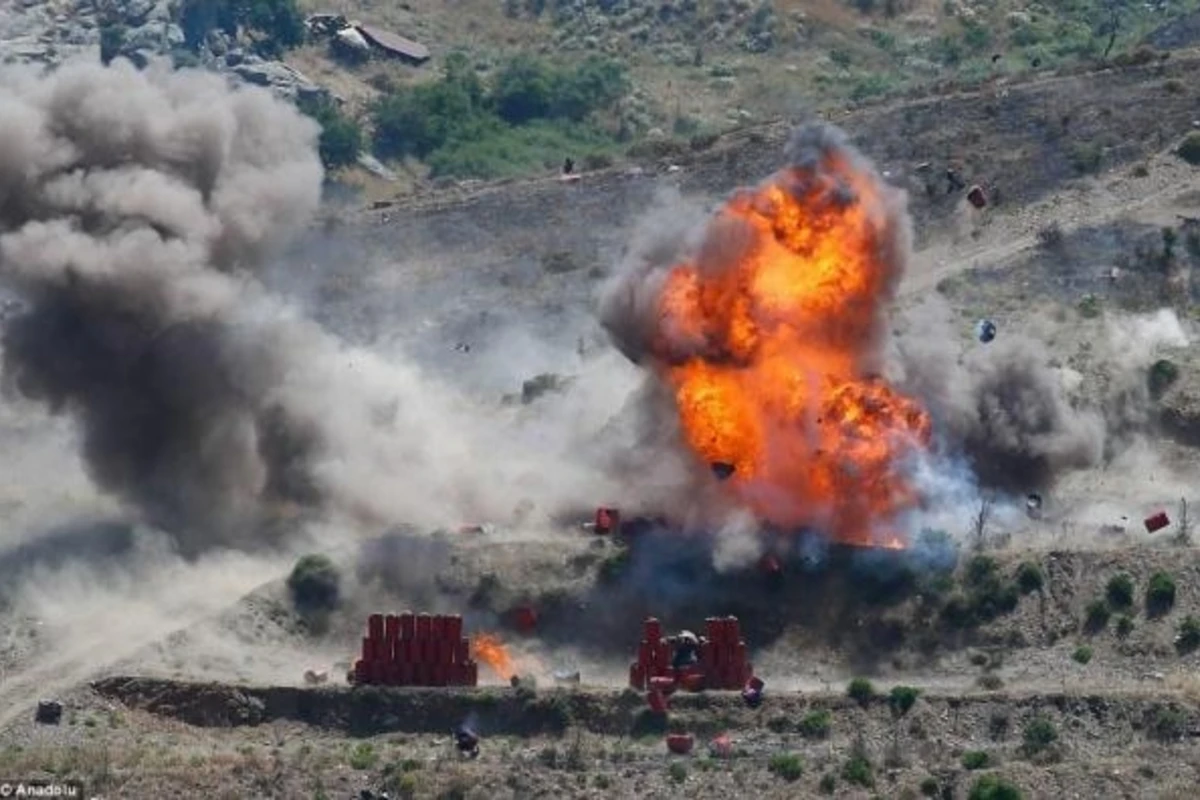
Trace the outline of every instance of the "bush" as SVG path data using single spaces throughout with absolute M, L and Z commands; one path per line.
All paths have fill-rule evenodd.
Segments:
M 124 25 L 104 25 L 100 30 L 100 55 L 101 63 L 107 65 L 118 55 L 125 43 L 126 31 Z
M 1145 603 L 1147 614 L 1151 616 L 1162 616 L 1169 612 L 1175 604 L 1176 586 L 1172 577 L 1167 573 L 1159 571 L 1152 576 L 1147 586 Z
M 966 770 L 976 770 L 986 768 L 990 764 L 989 754 L 985 751 L 968 751 L 962 755 L 961 763 Z
M 255 49 L 264 56 L 277 57 L 286 49 L 293 48 L 303 43 L 305 34 L 304 20 L 295 0 L 183 0 L 179 13 L 180 25 L 183 31 L 186 44 L 193 50 L 198 50 L 211 30 L 221 30 L 231 36 L 237 36 L 239 27 L 256 34 Z
M 312 554 L 301 557 L 297 562 L 287 580 L 287 586 L 295 608 L 303 613 L 331 611 L 337 607 L 340 599 L 340 574 L 328 557 L 318 554 Z
M 1188 163 L 1194 166 L 1200 166 L 1200 133 L 1192 132 L 1187 135 L 1183 140 L 1177 150 L 1177 154 Z
M 1188 614 L 1180 623 L 1176 640 L 1176 647 L 1180 653 L 1189 653 L 1200 647 L 1200 619 Z
M 849 783 L 853 783 L 865 788 L 873 788 L 874 784 L 873 769 L 869 760 L 864 756 L 860 754 L 853 756 L 845 763 L 841 772 L 842 778 Z
M 1089 174 L 1097 172 L 1101 167 L 1102 151 L 1099 145 L 1092 143 L 1076 143 L 1070 150 L 1070 163 L 1078 174 Z
M 973 785 L 968 795 L 968 800 L 1022 800 L 1023 794 L 1015 785 L 993 774 L 989 774 L 980 777 Z
M 896 686 L 890 691 L 889 701 L 893 711 L 901 715 L 906 714 L 914 705 L 920 693 L 919 689 L 909 686 Z
M 1101 306 L 1099 298 L 1095 294 L 1087 293 L 1078 303 L 1077 309 L 1081 316 L 1088 319 L 1097 317 L 1101 312 Z
M 1041 569 L 1037 564 L 1030 562 L 1024 562 L 1018 569 L 1016 576 L 1017 585 L 1024 594 L 1029 594 L 1034 592 L 1041 591 L 1044 585 L 1044 576 Z
M 799 779 L 803 773 L 803 763 L 800 757 L 794 754 L 778 754 L 771 757 L 768 764 L 768 771 L 789 782 L 793 782 Z
M 1094 600 L 1087 608 L 1085 614 L 1085 628 L 1088 632 L 1093 633 L 1099 632 L 1107 626 L 1111 613 L 1106 602 L 1102 600 Z
M 804 736 L 811 739 L 819 739 L 827 737 L 830 731 L 832 718 L 831 713 L 827 710 L 818 710 L 810 712 L 803 717 L 799 724 L 799 732 Z
M 861 705 L 866 706 L 875 697 L 875 690 L 873 684 L 866 678 L 859 677 L 854 679 L 848 684 L 847 691 L 847 695 L 851 698 L 855 700 Z
M 319 144 L 319 152 L 321 160 L 326 169 L 330 170 L 356 163 L 361 149 L 363 140 L 361 128 L 356 121 L 343 115 L 332 100 L 303 102 L 298 106 L 321 125 Z
M 371 743 L 367 742 L 361 742 L 354 747 L 350 752 L 348 762 L 353 769 L 362 771 L 372 769 L 378 760 L 378 755 Z
M 1055 743 L 1058 739 L 1058 733 L 1052 722 L 1044 717 L 1037 717 L 1026 724 L 1023 730 L 1023 738 L 1022 751 L 1028 757 L 1039 754 Z
M 1132 606 L 1134 594 L 1134 584 L 1130 576 L 1126 574 L 1119 574 L 1109 580 L 1106 590 L 1106 596 L 1109 606 L 1116 610 L 1126 610 Z
M 1116 632 L 1119 637 L 1124 638 L 1128 636 L 1132 632 L 1134 625 L 1132 618 L 1128 615 L 1123 615 L 1118 618 L 1116 625 Z
M 922 780 L 919 787 L 922 794 L 927 797 L 936 797 L 940 792 L 940 785 L 936 779 L 931 776 Z
M 977 684 L 982 688 L 988 691 L 996 691 L 1003 687 L 1003 680 L 997 675 L 993 673 L 989 673 L 980 676 L 977 680 Z
M 686 781 L 687 775 L 687 771 L 683 764 L 676 762 L 671 764 L 668 770 L 668 775 L 671 780 L 676 783 L 681 784 Z
M 1150 367 L 1147 378 L 1147 384 L 1150 395 L 1153 399 L 1159 399 L 1166 391 L 1179 377 L 1178 367 L 1168 359 L 1160 359 Z
M 1092 659 L 1093 653 L 1092 648 L 1085 645 L 1077 648 L 1072 655 L 1073 660 L 1081 664 L 1086 665 Z
M 1188 715 L 1184 711 L 1168 707 L 1158 706 L 1151 713 L 1146 727 L 1149 735 L 1156 740 L 1164 742 L 1180 741 L 1187 732 Z
M 826 773 L 820 780 L 818 787 L 823 794 L 830 795 L 834 794 L 836 790 L 836 778 L 834 774 L 830 773 Z

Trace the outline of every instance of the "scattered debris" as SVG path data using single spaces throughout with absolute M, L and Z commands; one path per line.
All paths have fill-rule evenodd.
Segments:
M 971 187 L 967 195 L 967 199 L 975 209 L 981 209 L 986 207 L 988 201 L 985 193 L 982 187 L 976 185 Z
M 758 708 L 762 704 L 764 683 L 760 678 L 752 676 L 746 683 L 742 690 L 742 697 L 744 702 L 749 708 L 754 709 Z
M 647 703 L 650 709 L 656 713 L 666 713 L 668 706 L 667 697 L 663 692 L 656 690 L 652 690 L 647 693 Z
M 694 744 L 694 737 L 690 734 L 673 733 L 668 735 L 666 739 L 667 746 L 670 752 L 681 755 L 685 755 L 691 752 Z
M 467 534 L 486 535 L 494 532 L 494 526 L 487 524 L 470 524 L 459 526 L 458 533 L 463 534 Z
M 553 675 L 555 683 L 561 685 L 579 685 L 581 681 L 581 675 L 580 671 L 568 672 L 564 670 L 562 671 L 556 671 Z
M 62 703 L 56 700 L 39 700 L 35 714 L 35 721 L 42 724 L 57 725 L 61 720 L 63 709 Z
M 525 634 L 529 634 L 536 628 L 538 621 L 538 612 L 532 606 L 520 606 L 513 609 L 511 613 L 513 624 L 519 631 Z
M 460 726 L 454 731 L 454 735 L 456 742 L 456 746 L 460 753 L 470 758 L 476 758 L 479 754 L 479 737 L 475 732 L 465 726 Z
M 470 352 L 470 344 L 460 342 L 455 344 L 455 351 L 459 352 L 466 353 Z
M 564 175 L 569 175 L 573 173 L 575 164 L 573 158 L 567 157 L 564 161 L 562 171 Z
M 736 467 L 733 463 L 717 461 L 710 465 L 711 470 L 718 480 L 724 481 L 733 475 L 736 471 Z
M 997 332 L 996 326 L 991 320 L 983 319 L 978 322 L 976 326 L 976 333 L 980 342 L 985 343 L 989 343 L 995 339 Z
M 599 535 L 616 534 L 620 532 L 621 525 L 620 520 L 620 512 L 617 508 L 603 507 L 599 507 L 596 511 L 593 531 Z
M 359 154 L 357 161 L 358 165 L 373 175 L 387 181 L 396 182 L 399 178 L 398 174 L 389 168 L 372 155 L 364 152 Z
M 1034 493 L 1027 494 L 1026 503 L 1027 514 L 1032 518 L 1036 518 L 1040 517 L 1040 512 L 1043 504 L 1043 500 L 1040 494 Z
M 1160 511 L 1153 515 L 1148 517 L 1143 522 L 1148 533 L 1153 533 L 1166 527 L 1170 524 L 1169 517 L 1165 511 Z
M 669 173 L 677 173 L 683 168 L 678 165 L 672 164 L 668 166 L 666 171 Z
M 329 671 L 317 671 L 310 669 L 305 671 L 304 676 L 305 683 L 311 685 L 318 685 L 326 683 L 329 677 Z
M 947 194 L 953 194 L 961 191 L 966 188 L 965 182 L 961 179 L 956 171 L 952 168 L 947 168 L 946 175 L 948 186 Z
M 365 39 L 370 43 L 388 54 L 413 65 L 420 65 L 429 60 L 430 56 L 429 50 L 422 44 L 382 29 L 373 26 L 359 25 L 355 26 Z
M 759 564 L 759 568 L 761 572 L 768 576 L 773 576 L 780 575 L 782 571 L 782 566 L 780 560 L 773 554 L 768 553 L 761 558 Z
M 723 733 L 714 738 L 709 745 L 710 756 L 717 758 L 729 758 L 733 752 L 732 740 L 727 733 Z

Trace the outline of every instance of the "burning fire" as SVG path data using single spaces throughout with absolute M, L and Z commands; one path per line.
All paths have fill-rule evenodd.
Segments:
M 705 244 L 694 261 L 678 264 L 669 272 L 658 300 L 658 320 L 653 348 L 674 391 L 686 442 L 741 501 L 765 520 L 786 527 L 814 525 L 842 543 L 905 547 L 888 522 L 919 500 L 899 468 L 906 455 L 929 444 L 930 419 L 921 406 L 871 374 L 880 351 L 884 307 L 899 276 L 899 223 L 875 174 L 843 148 L 827 145 L 811 163 L 787 168 L 758 189 L 734 196 L 711 223 Z
M 473 637 L 471 646 L 476 658 L 486 664 L 504 680 L 510 680 L 515 673 L 512 659 L 507 649 L 496 635 L 488 633 L 478 633 Z

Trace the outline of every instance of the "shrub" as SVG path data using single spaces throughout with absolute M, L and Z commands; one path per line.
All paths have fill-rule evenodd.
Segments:
M 853 756 L 846 761 L 841 772 L 842 778 L 847 782 L 856 784 L 865 788 L 872 788 L 874 784 L 873 768 L 870 762 L 864 755 L 859 754 Z
M 340 599 L 340 574 L 328 557 L 318 554 L 311 554 L 302 557 L 298 560 L 287 580 L 287 586 L 295 608 L 302 613 L 330 611 L 336 608 Z
M 1081 316 L 1085 318 L 1096 318 L 1101 312 L 1101 306 L 1099 298 L 1095 294 L 1088 293 L 1078 303 L 1077 309 Z
M 847 688 L 847 695 L 851 698 L 855 700 L 861 705 L 866 706 L 875 697 L 875 690 L 873 684 L 866 678 L 858 677 L 850 681 Z
M 1058 222 L 1055 221 L 1043 226 L 1038 230 L 1037 235 L 1039 245 L 1044 249 L 1049 250 L 1058 250 L 1063 245 L 1065 237 L 1062 229 Z
M 770 772 L 789 782 L 793 782 L 799 779 L 803 773 L 803 764 L 801 758 L 794 754 L 778 754 L 771 757 L 767 767 Z
M 1027 757 L 1039 754 L 1055 743 L 1058 739 L 1057 730 L 1051 721 L 1044 717 L 1036 717 L 1024 726 L 1023 733 L 1023 739 L 1022 750 Z
M 1044 583 L 1044 576 L 1039 565 L 1031 562 L 1024 562 L 1018 569 L 1016 576 L 1016 581 L 1018 586 L 1023 593 L 1028 594 L 1042 590 Z
M 351 751 L 348 760 L 349 765 L 354 769 L 362 771 L 372 769 L 378 760 L 378 755 L 371 743 L 367 742 L 361 742 L 354 747 Z
M 686 781 L 687 775 L 687 771 L 683 764 L 676 762 L 671 764 L 668 770 L 668 775 L 671 780 L 676 783 L 681 784 Z
M 104 25 L 100 30 L 100 57 L 102 64 L 108 65 L 119 53 L 125 43 L 126 35 L 126 28 L 122 25 Z
M 1150 713 L 1146 728 L 1148 735 L 1159 741 L 1166 742 L 1178 741 L 1186 734 L 1188 715 L 1182 710 L 1169 707 L 1158 706 Z
M 1106 588 L 1106 598 L 1111 608 L 1118 610 L 1126 610 L 1132 606 L 1134 594 L 1134 582 L 1128 574 L 1119 574 L 1110 579 Z
M 1183 140 L 1177 150 L 1177 154 L 1188 163 L 1194 166 L 1200 166 L 1200 133 L 1192 132 L 1187 135 Z
M 1152 575 L 1147 587 L 1145 603 L 1147 614 L 1151 616 L 1162 616 L 1169 612 L 1174 605 L 1176 593 L 1176 586 L 1172 577 L 1167 573 L 1159 571 Z
M 906 714 L 912 707 L 915 703 L 920 693 L 919 689 L 909 686 L 897 686 L 892 688 L 889 697 L 889 701 L 893 710 L 900 715 Z
M 1111 613 L 1107 604 L 1102 600 L 1094 600 L 1087 608 L 1085 612 L 1085 627 L 1088 632 L 1094 633 L 1104 629 L 1108 623 Z
M 1015 785 L 993 774 L 989 774 L 980 777 L 973 785 L 968 795 L 968 800 L 1022 800 L 1023 794 Z
M 1081 664 L 1086 665 L 1092 659 L 1093 653 L 1092 648 L 1085 645 L 1077 648 L 1072 655 L 1073 660 Z
M 1150 395 L 1153 399 L 1159 399 L 1166 391 L 1179 377 L 1178 367 L 1168 359 L 1159 359 L 1150 367 L 1147 378 L 1147 384 Z
M 1176 646 L 1180 653 L 1189 653 L 1200 647 L 1200 619 L 1189 614 L 1180 623 L 1176 640 Z
M 303 42 L 305 33 L 303 16 L 298 8 L 295 0 L 183 0 L 179 13 L 180 24 L 187 44 L 193 51 L 199 48 L 210 31 L 218 29 L 232 36 L 237 35 L 239 27 L 257 34 L 255 48 L 263 56 L 276 57 L 286 49 L 294 48 Z
M 319 152 L 321 160 L 326 169 L 330 170 L 356 163 L 362 146 L 362 130 L 356 121 L 342 114 L 334 102 L 329 100 L 303 102 L 298 107 L 321 125 L 321 132 L 319 142 Z
M 818 787 L 823 794 L 831 795 L 835 793 L 836 789 L 836 778 L 834 774 L 830 773 L 826 773 L 820 780 Z
M 937 780 L 931 776 L 922 779 L 919 787 L 922 794 L 927 797 L 936 797 L 940 792 L 940 786 Z
M 1100 146 L 1094 143 L 1077 143 L 1070 149 L 1070 163 L 1078 174 L 1089 174 L 1097 172 L 1101 166 L 1102 152 Z
M 993 673 L 989 673 L 980 676 L 977 680 L 977 684 L 982 688 L 988 691 L 996 691 L 1003 687 L 1003 680 L 997 675 Z
M 832 718 L 831 713 L 827 710 L 818 710 L 810 712 L 803 717 L 799 724 L 799 731 L 803 736 L 813 739 L 819 739 L 827 737 L 830 731 Z
M 1128 636 L 1132 632 L 1134 625 L 1132 618 L 1128 615 L 1123 615 L 1118 618 L 1116 625 L 1116 632 L 1119 637 L 1124 638 Z
M 974 770 L 986 768 L 990 764 L 989 754 L 985 751 L 968 751 L 962 755 L 961 763 L 966 770 Z

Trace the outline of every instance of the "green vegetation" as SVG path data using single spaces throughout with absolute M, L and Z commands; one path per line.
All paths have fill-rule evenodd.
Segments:
M 828 710 L 814 710 L 805 715 L 799 723 L 799 732 L 808 739 L 822 739 L 828 736 L 831 728 L 832 716 Z
M 100 57 L 103 64 L 108 65 L 117 55 L 125 43 L 126 30 L 123 25 L 104 25 L 100 30 Z
M 866 678 L 858 677 L 850 681 L 847 688 L 847 695 L 862 705 L 866 707 L 875 696 L 875 689 L 872 683 Z
M 1200 619 L 1189 614 L 1180 622 L 1176 642 L 1176 647 L 1180 653 L 1190 653 L 1200 647 Z
M 889 702 L 894 712 L 901 716 L 905 714 L 912 708 L 920 694 L 920 690 L 914 687 L 901 685 L 892 688 L 889 697 Z
M 361 128 L 356 121 L 342 114 L 335 103 L 329 99 L 320 102 L 312 101 L 302 103 L 298 107 L 321 125 L 321 132 L 319 142 L 319 154 L 323 164 L 328 171 L 356 163 L 363 141 Z
M 1200 166 L 1200 132 L 1192 132 L 1185 137 L 1177 149 L 1177 155 L 1188 163 L 1194 166 Z
M 1146 727 L 1147 733 L 1153 738 L 1162 742 L 1173 742 L 1182 739 L 1187 732 L 1188 724 L 1188 714 L 1180 709 L 1171 707 L 1157 706 L 1149 716 Z
M 1102 309 L 1099 298 L 1095 294 L 1088 293 L 1078 302 L 1077 309 L 1080 315 L 1086 319 L 1094 318 L 1100 315 Z
M 612 109 L 630 87 L 622 65 L 602 57 L 589 57 L 568 68 L 526 55 L 513 56 L 486 85 L 463 54 L 452 54 L 446 61 L 441 79 L 401 89 L 383 98 L 372 108 L 375 153 L 385 158 L 416 157 L 428 163 L 434 176 L 497 178 L 560 166 L 565 156 L 592 156 L 616 145 L 616 134 L 601 127 L 596 120 L 600 113 Z
M 973 785 L 968 795 L 968 800 L 1022 800 L 1023 795 L 1017 786 L 994 774 L 982 775 Z
M 1093 656 L 1093 651 L 1091 647 L 1083 645 L 1076 648 L 1072 655 L 1073 660 L 1081 664 L 1085 665 L 1089 663 Z
M 295 0 L 182 0 L 179 12 L 179 20 L 188 48 L 194 51 L 199 49 L 211 31 L 218 30 L 230 36 L 236 36 L 239 28 L 249 32 L 254 40 L 254 50 L 266 57 L 279 57 L 283 51 L 299 46 L 305 39 L 304 19 Z
M 1126 574 L 1119 574 L 1110 579 L 1106 588 L 1106 598 L 1109 605 L 1113 610 L 1123 611 L 1132 607 L 1134 595 L 1134 584 L 1132 578 Z
M 1147 586 L 1145 603 L 1147 615 L 1154 617 L 1163 616 L 1173 608 L 1176 595 L 1176 586 L 1174 580 L 1169 574 L 1160 571 L 1155 573 L 1151 578 Z
M 835 774 L 830 773 L 825 773 L 819 781 L 818 788 L 823 794 L 830 795 L 835 794 L 837 783 Z
M 685 782 L 687 777 L 687 771 L 685 766 L 678 762 L 676 762 L 671 764 L 668 770 L 668 776 L 674 783 L 681 784 Z
M 1058 740 L 1058 733 L 1054 725 L 1049 719 L 1039 716 L 1027 723 L 1023 730 L 1023 736 L 1022 751 L 1028 758 L 1043 752 Z
M 996 560 L 987 555 L 976 555 L 967 563 L 964 577 L 965 595 L 958 594 L 950 598 L 942 610 L 943 621 L 954 628 L 967 628 L 993 620 L 1016 609 L 1019 603 L 1021 591 L 1017 582 L 1002 578 Z
M 975 770 L 987 768 L 990 763 L 990 759 L 989 754 L 985 751 L 968 751 L 963 754 L 961 761 L 964 768 L 968 770 Z
M 1069 158 L 1071 165 L 1076 172 L 1083 175 L 1094 173 L 1100 170 L 1102 159 L 1102 149 L 1096 143 L 1077 143 L 1070 148 Z
M 377 762 L 379 757 L 372 744 L 368 742 L 361 742 L 354 747 L 350 752 L 348 759 L 348 763 L 353 769 L 362 771 L 372 769 Z
M 1044 575 L 1039 565 L 1031 562 L 1025 562 L 1017 569 L 1016 580 L 1017 584 L 1022 593 L 1026 594 L 1041 591 L 1044 585 Z
M 1179 369 L 1172 361 L 1165 359 L 1159 359 L 1150 367 L 1147 379 L 1149 393 L 1153 399 L 1159 399 L 1166 391 L 1179 377 Z
M 1110 619 L 1111 613 L 1107 603 L 1103 600 L 1098 599 L 1089 604 L 1085 612 L 1085 617 L 1084 626 L 1086 631 L 1090 633 L 1098 633 L 1106 627 Z
M 1121 638 L 1125 638 L 1133 631 L 1134 625 L 1132 618 L 1128 615 L 1123 615 L 1118 618 L 1116 625 L 1116 634 Z
M 602 561 L 598 570 L 597 577 L 601 583 L 611 584 L 617 582 L 626 572 L 631 562 L 629 552 L 626 548 L 622 547 Z
M 848 759 L 843 766 L 840 776 L 849 783 L 853 783 L 865 788 L 874 788 L 873 768 L 869 760 L 863 754 L 857 754 Z
M 326 612 L 336 609 L 340 599 L 340 574 L 328 557 L 318 554 L 302 556 L 295 565 L 287 580 L 287 585 L 294 607 L 303 614 Z
M 803 763 L 801 758 L 794 754 L 778 754 L 771 757 L 768 764 L 768 771 L 789 782 L 793 782 L 799 779 L 803 773 Z
M 940 786 L 936 778 L 930 776 L 923 779 L 919 787 L 922 794 L 926 797 L 936 797 L 940 792 Z

